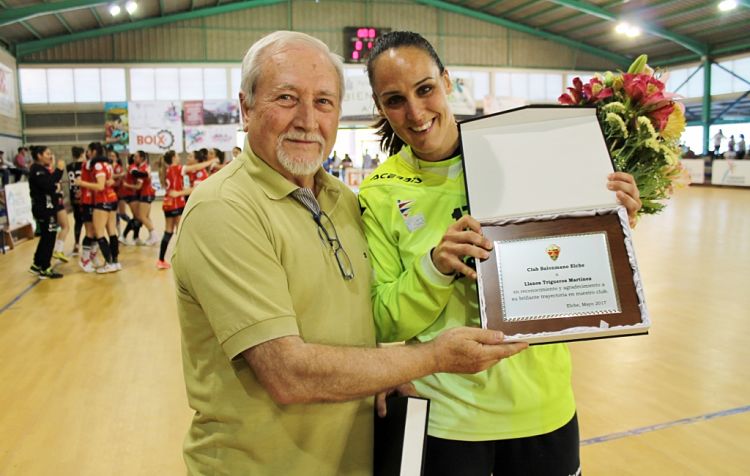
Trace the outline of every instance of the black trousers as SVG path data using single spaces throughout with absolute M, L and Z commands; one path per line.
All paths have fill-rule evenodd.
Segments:
M 34 264 L 43 270 L 51 267 L 51 260 L 55 244 L 57 229 L 57 224 L 54 216 L 42 218 L 36 218 L 37 225 L 37 229 L 40 233 L 39 241 L 34 256 Z
M 575 415 L 566 425 L 550 433 L 532 437 L 502 440 L 471 442 L 441 439 L 428 436 L 426 449 L 425 476 L 575 476 L 580 476 L 579 436 L 577 416 Z

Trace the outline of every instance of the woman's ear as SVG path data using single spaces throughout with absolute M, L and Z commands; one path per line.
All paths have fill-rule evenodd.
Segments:
M 449 70 L 445 69 L 442 74 L 441 76 L 444 83 L 445 90 L 447 95 L 451 93 L 452 93 L 453 88 L 453 84 L 448 71 Z

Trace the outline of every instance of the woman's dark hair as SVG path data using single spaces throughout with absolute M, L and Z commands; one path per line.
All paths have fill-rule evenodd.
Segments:
M 128 157 L 127 162 L 128 160 L 128 165 L 132 165 L 135 161 L 135 157 L 134 154 L 129 154 Z
M 139 150 L 135 152 L 137 153 L 135 154 L 144 159 L 142 160 L 148 163 L 149 161 L 149 155 L 145 151 Z
M 225 159 L 225 152 L 217 148 L 213 148 L 213 150 L 216 156 L 219 160 L 219 164 L 223 164 Z
M 407 31 L 394 31 L 385 34 L 378 39 L 370 52 L 366 66 L 368 77 L 371 87 L 373 86 L 373 65 L 378 56 L 391 48 L 412 47 L 419 48 L 430 56 L 438 68 L 441 75 L 446 70 L 436 52 L 430 43 L 418 33 Z M 376 134 L 381 135 L 380 145 L 382 150 L 389 155 L 395 155 L 405 144 L 402 139 L 398 137 L 385 117 L 380 117 L 372 127 L 377 129 Z
M 74 159 L 75 158 L 76 159 L 80 157 L 84 153 L 84 149 L 81 147 L 77 146 L 73 146 L 71 149 L 71 153 Z
M 94 151 L 96 157 L 100 157 L 104 156 L 104 150 L 102 144 L 99 142 L 93 142 L 88 145 L 88 149 Z
M 36 161 L 40 155 L 44 153 L 44 151 L 48 149 L 48 147 L 46 146 L 40 145 L 38 146 L 30 146 L 30 151 L 32 158 Z

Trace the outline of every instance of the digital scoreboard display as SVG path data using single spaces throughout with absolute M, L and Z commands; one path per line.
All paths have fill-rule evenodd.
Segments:
M 344 60 L 348 63 L 362 63 L 366 62 L 370 51 L 373 47 L 377 39 L 382 35 L 390 31 L 390 28 L 362 27 L 344 27 Z

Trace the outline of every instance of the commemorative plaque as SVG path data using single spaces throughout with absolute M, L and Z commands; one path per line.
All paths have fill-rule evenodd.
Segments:
M 490 258 L 477 264 L 479 304 L 483 327 L 503 331 L 507 340 L 546 343 L 646 333 L 650 325 L 625 209 L 617 204 L 615 194 L 606 188 L 606 176 L 614 170 L 594 109 L 564 106 L 529 106 L 461 122 L 460 126 L 470 215 L 480 221 L 485 236 L 494 243 Z

